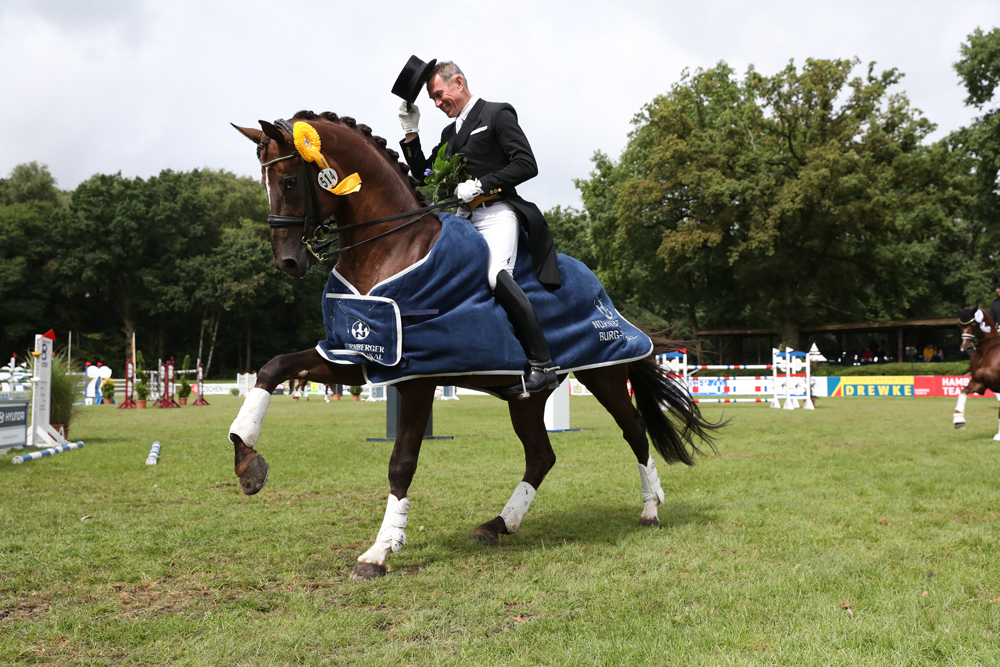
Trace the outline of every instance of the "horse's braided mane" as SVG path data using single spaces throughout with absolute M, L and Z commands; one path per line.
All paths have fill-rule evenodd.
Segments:
M 340 117 L 335 113 L 327 111 L 317 114 L 309 110 L 302 110 L 293 115 L 292 120 L 311 120 L 322 119 L 340 125 L 345 126 L 361 134 L 364 139 L 375 146 L 383 157 L 398 169 L 405 183 L 407 183 L 417 200 L 422 206 L 427 204 L 425 197 L 415 188 L 420 184 L 410 173 L 409 166 L 399 161 L 399 153 L 387 147 L 387 140 L 374 134 L 369 126 L 357 123 L 353 117 Z

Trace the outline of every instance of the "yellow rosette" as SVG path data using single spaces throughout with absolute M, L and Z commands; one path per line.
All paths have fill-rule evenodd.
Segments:
M 321 152 L 321 139 L 315 128 L 306 122 L 298 121 L 293 126 L 293 138 L 295 147 L 305 160 L 316 163 L 322 169 L 330 169 L 329 164 Z M 360 190 L 362 180 L 358 174 L 354 173 L 346 177 L 334 187 L 327 189 L 332 193 L 338 195 L 346 195 Z

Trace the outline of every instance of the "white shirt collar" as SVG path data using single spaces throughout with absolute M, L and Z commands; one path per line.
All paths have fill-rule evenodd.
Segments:
M 478 96 L 473 96 L 457 117 L 456 120 L 456 133 L 461 130 L 461 128 L 474 106 L 479 99 Z

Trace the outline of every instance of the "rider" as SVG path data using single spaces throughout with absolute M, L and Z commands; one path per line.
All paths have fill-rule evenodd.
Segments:
M 1000 325 L 1000 278 L 994 281 L 993 286 L 999 297 L 992 301 L 989 307 L 988 314 L 995 324 Z
M 512 106 L 505 103 L 488 102 L 471 94 L 463 71 L 454 62 L 424 63 L 413 56 L 392 90 L 405 99 L 398 113 L 406 138 L 400 142 L 406 160 L 416 178 L 421 182 L 442 145 L 447 143 L 446 155 L 461 154 L 470 179 L 458 185 L 454 193 L 463 203 L 459 211 L 486 239 L 490 252 L 488 282 L 497 302 L 504 308 L 529 362 L 529 369 L 522 386 L 510 387 L 508 394 L 531 393 L 558 386 L 554 365 L 534 308 L 512 276 L 517 253 L 519 224 L 527 229 L 532 261 L 539 280 L 548 289 L 559 288 L 560 280 L 553 242 L 545 221 L 537 206 L 516 194 L 516 186 L 538 174 L 535 159 Z M 456 121 L 443 128 L 440 143 L 432 150 L 430 160 L 423 155 L 418 132 L 419 110 L 413 103 L 424 80 L 429 95 L 436 107 Z

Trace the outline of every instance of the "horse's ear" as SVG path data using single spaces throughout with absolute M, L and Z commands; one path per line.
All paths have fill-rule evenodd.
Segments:
M 275 126 L 271 123 L 263 120 L 258 121 L 262 128 L 265 135 L 280 143 L 286 143 L 287 141 L 284 134 Z
M 231 123 L 234 128 L 243 135 L 256 144 L 260 144 L 263 134 L 260 130 L 249 128 L 241 127 Z
M 964 308 L 964 307 L 957 303 L 954 304 L 954 305 L 956 309 L 957 313 L 961 314 Z

